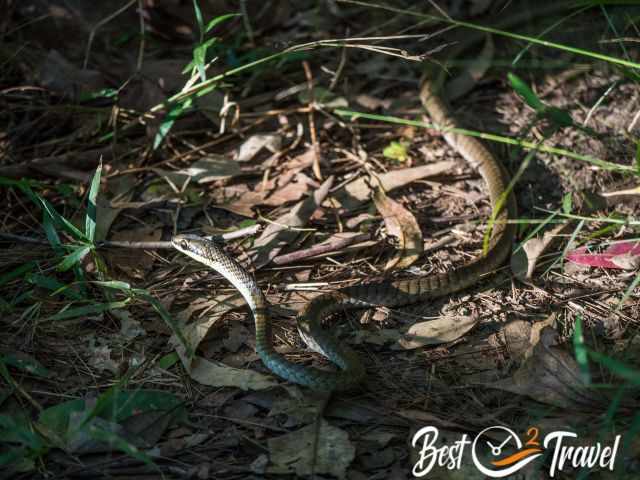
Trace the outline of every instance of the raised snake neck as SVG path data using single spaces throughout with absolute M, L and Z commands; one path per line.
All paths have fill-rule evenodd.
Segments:
M 415 278 L 354 285 L 314 298 L 305 308 L 297 320 L 299 332 L 309 347 L 325 356 L 341 368 L 336 373 L 292 363 L 274 349 L 266 299 L 251 274 L 226 254 L 220 245 L 199 237 L 184 235 L 175 236 L 172 241 L 175 248 L 220 273 L 242 294 L 250 307 L 254 317 L 256 333 L 256 351 L 267 368 L 286 380 L 318 390 L 344 390 L 354 387 L 364 378 L 365 370 L 356 353 L 336 339 L 329 331 L 322 328 L 322 321 L 334 312 L 382 305 L 392 307 L 407 305 L 442 296 L 465 289 L 476 283 L 482 276 L 493 271 L 503 263 L 509 255 L 515 232 L 515 225 L 506 222 L 516 214 L 515 200 L 511 192 L 504 197 L 508 182 L 504 169 L 484 145 L 474 138 L 449 131 L 456 125 L 445 104 L 433 90 L 430 81 L 426 78 L 421 82 L 420 99 L 435 124 L 442 128 L 445 140 L 479 172 L 487 185 L 492 209 L 497 212 L 500 203 L 504 206 L 495 217 L 487 254 L 444 273 Z

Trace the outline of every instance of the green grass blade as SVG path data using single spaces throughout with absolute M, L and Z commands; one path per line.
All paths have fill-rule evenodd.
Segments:
M 209 32 L 219 24 L 225 21 L 235 17 L 240 16 L 240 14 L 238 13 L 229 13 L 231 14 L 227 14 L 216 17 L 210 21 L 207 25 L 205 29 L 205 32 Z
M 94 241 L 97 218 L 97 199 L 100 188 L 100 182 L 102 170 L 102 158 L 91 181 L 88 198 L 87 210 L 85 220 L 85 232 L 86 236 L 91 243 Z
M 575 357 L 580 370 L 582 379 L 585 385 L 589 385 L 591 382 L 591 378 L 589 369 L 587 349 L 584 342 L 582 317 L 578 314 L 576 317 L 574 334 L 573 335 L 573 342 Z
M 88 245 L 82 245 L 80 246 L 75 246 L 70 254 L 66 255 L 62 261 L 58 264 L 57 269 L 58 271 L 62 272 L 66 271 L 79 264 L 86 255 L 91 251 L 92 247 Z
M 588 355 L 594 360 L 606 368 L 615 375 L 626 380 L 635 386 L 640 385 L 640 370 L 635 369 L 624 363 L 598 352 L 588 349 L 587 348 Z
M 512 87 L 525 102 L 532 108 L 537 112 L 541 112 L 545 107 L 544 103 L 540 100 L 538 96 L 533 92 L 525 82 L 516 75 L 512 73 L 508 73 L 507 77 Z
M 0 286 L 4 285 L 8 283 L 17 278 L 23 277 L 34 269 L 37 265 L 36 261 L 32 261 L 19 266 L 13 270 L 0 276 Z
M 78 307 L 64 309 L 56 314 L 46 318 L 45 320 L 54 321 L 71 319 L 83 316 L 96 314 L 105 312 L 106 311 L 126 307 L 130 299 L 126 299 L 121 301 L 94 304 Z
M 635 166 L 621 165 L 606 161 L 590 155 L 579 154 L 564 149 L 542 145 L 536 143 L 488 133 L 474 131 L 461 128 L 445 128 L 449 131 L 486 140 L 516 146 L 528 150 L 537 150 L 542 152 L 565 156 L 571 158 L 595 165 L 603 169 L 612 171 L 625 172 L 635 171 Z M 441 131 L 446 130 L 441 127 L 433 124 L 415 120 L 409 120 L 398 117 L 360 112 L 341 109 L 337 109 L 333 112 L 338 115 L 348 117 L 352 120 L 356 120 L 360 118 L 391 123 L 434 129 Z
M 170 131 L 175 122 L 185 111 L 191 107 L 192 101 L 189 97 L 187 99 L 174 105 L 172 109 L 168 112 L 159 129 L 154 139 L 153 149 L 156 150 L 161 144 Z

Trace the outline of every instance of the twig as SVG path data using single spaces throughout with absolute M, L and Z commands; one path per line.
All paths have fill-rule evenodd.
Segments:
M 279 265 L 283 265 L 307 258 L 337 250 L 338 250 L 354 243 L 370 240 L 372 235 L 366 233 L 343 238 L 332 238 L 325 242 L 314 245 L 309 248 L 277 256 L 273 259 L 273 263 Z
M 125 241 L 101 241 L 96 244 L 96 248 L 119 248 L 142 249 L 150 250 L 169 249 L 173 248 L 170 241 L 145 242 Z M 0 241 L 17 242 L 41 245 L 49 245 L 48 240 L 9 233 L 0 232 Z M 256 234 L 261 228 L 260 224 L 256 224 L 251 226 L 220 235 L 219 237 L 226 241 Z
M 313 89 L 313 80 L 310 68 L 307 61 L 302 61 L 303 66 L 307 82 L 307 86 L 309 93 L 309 108 L 308 117 L 312 146 L 314 154 L 312 169 L 317 180 L 322 181 L 322 175 L 320 169 L 321 152 L 318 143 L 314 117 L 315 107 L 315 99 Z
M 85 56 L 83 64 L 83 69 L 86 69 L 89 61 L 89 56 L 94 38 L 97 30 L 134 5 L 138 0 L 132 0 L 126 4 L 122 7 L 100 21 L 91 29 L 87 43 L 87 47 L 85 52 Z

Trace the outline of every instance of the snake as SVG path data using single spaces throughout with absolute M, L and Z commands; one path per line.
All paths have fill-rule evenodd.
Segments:
M 338 371 L 329 371 L 292 362 L 275 350 L 267 300 L 253 276 L 237 261 L 226 253 L 221 242 L 193 235 L 175 235 L 171 241 L 174 248 L 217 272 L 231 283 L 245 299 L 254 317 L 255 329 L 255 349 L 263 364 L 273 373 L 285 380 L 320 391 L 336 391 L 352 389 L 364 380 L 366 371 L 363 363 L 354 350 L 339 341 L 323 324 L 328 317 L 345 310 L 369 308 L 379 306 L 398 307 L 443 297 L 470 287 L 502 265 L 510 254 L 517 227 L 508 220 L 516 216 L 516 202 L 508 184 L 509 178 L 504 168 L 492 153 L 477 138 L 456 133 L 457 123 L 427 75 L 421 81 L 419 96 L 422 104 L 433 122 L 442 132 L 447 143 L 478 171 L 486 184 L 493 213 L 493 221 L 488 246 L 481 255 L 469 262 L 445 272 L 425 276 L 360 283 L 318 296 L 306 304 L 297 318 L 298 332 L 308 346 L 328 359 L 338 367 Z

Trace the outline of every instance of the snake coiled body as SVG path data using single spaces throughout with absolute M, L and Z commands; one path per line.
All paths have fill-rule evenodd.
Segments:
M 513 195 L 507 192 L 508 178 L 502 166 L 483 144 L 474 138 L 450 131 L 456 124 L 445 104 L 433 90 L 431 82 L 426 78 L 421 82 L 420 100 L 434 123 L 441 128 L 447 143 L 464 157 L 481 175 L 486 183 L 495 220 L 486 254 L 466 264 L 444 273 L 415 278 L 359 284 L 317 297 L 306 306 L 298 319 L 298 330 L 310 348 L 322 354 L 336 364 L 340 370 L 332 372 L 292 363 L 274 349 L 266 299 L 253 278 L 244 268 L 226 254 L 220 245 L 199 237 L 180 235 L 173 238 L 172 242 L 175 248 L 215 270 L 229 280 L 247 301 L 254 315 L 256 334 L 256 350 L 266 367 L 283 379 L 318 390 L 343 390 L 351 388 L 364 378 L 365 369 L 355 352 L 337 340 L 329 331 L 322 328 L 322 321 L 337 311 L 378 306 L 398 307 L 444 296 L 467 288 L 474 284 L 484 275 L 493 271 L 508 258 L 515 233 L 515 225 L 508 223 L 508 219 L 515 217 L 516 207 Z

